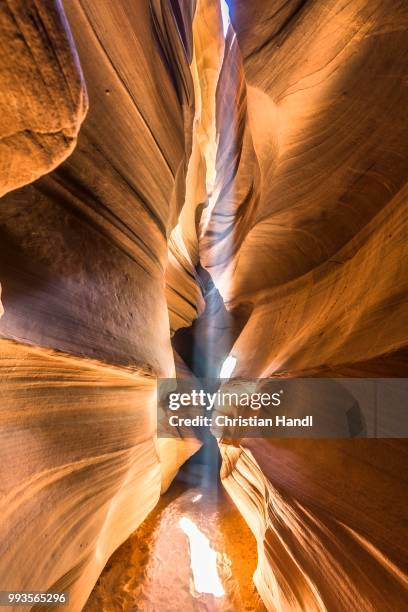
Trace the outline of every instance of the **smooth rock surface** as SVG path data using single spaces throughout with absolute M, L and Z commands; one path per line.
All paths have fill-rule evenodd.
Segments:
M 87 110 L 88 102 L 84 80 L 70 30 L 60 2 L 56 0 L 45 3 L 34 0 L 5 0 L 0 7 L 0 89 L 2 93 L 0 99 L 0 195 L 33 181 L 59 165 L 74 149 L 79 129 Z

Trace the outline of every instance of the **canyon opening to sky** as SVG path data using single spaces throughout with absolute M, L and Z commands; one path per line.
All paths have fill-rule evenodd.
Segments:
M 275 612 L 402 612 L 408 609 L 407 545 L 408 327 L 408 69 L 408 6 L 405 0 L 4 0 L 0 5 L 0 487 L 0 606 L 13 611 L 56 608 L 76 612 L 270 611 Z

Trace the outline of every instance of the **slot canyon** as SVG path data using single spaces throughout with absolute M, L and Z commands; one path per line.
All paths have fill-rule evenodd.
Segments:
M 284 612 L 402 612 L 408 609 L 407 545 L 408 401 L 389 381 L 407 378 L 408 368 L 408 71 L 407 0 L 4 0 L 0 1 L 0 369 L 1 459 L 0 591 L 67 592 L 69 612 L 271 611 Z M 381 380 L 404 408 L 402 420 L 385 407 L 364 418 L 368 434 L 329 438 L 257 437 L 233 434 L 198 436 L 180 429 L 177 436 L 158 436 L 158 379 L 191 384 L 220 377 L 223 390 L 242 380 L 337 379 Z M 40 611 L 51 607 L 39 602 L 26 606 L 16 600 L 4 609 Z

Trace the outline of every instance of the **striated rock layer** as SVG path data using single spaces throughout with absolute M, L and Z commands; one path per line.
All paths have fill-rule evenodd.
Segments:
M 206 262 L 230 310 L 239 314 L 241 331 L 231 343 L 231 351 L 238 360 L 234 375 L 247 377 L 313 375 L 406 375 L 407 308 L 407 152 L 406 31 L 408 13 L 403 2 L 261 2 L 232 1 L 230 43 L 226 59 L 238 74 L 234 83 L 244 82 L 239 91 L 238 118 L 229 120 L 238 137 L 233 143 L 229 132 L 219 148 L 219 181 L 231 185 L 227 197 L 232 214 L 223 218 L 223 195 L 219 201 L 220 217 L 214 217 L 213 234 L 204 239 Z M 406 533 L 402 534 L 406 482 L 401 471 L 406 463 L 406 441 L 356 440 L 323 441 L 247 439 L 221 442 L 223 483 L 244 515 L 258 541 L 259 565 L 254 579 L 268 610 L 402 610 L 407 593 Z M 223 126 L 229 92 L 220 82 L 220 122 Z M 214 258 L 214 241 L 223 246 Z
M 190 150 L 193 113 L 193 86 L 189 66 L 191 51 L 191 21 L 176 23 L 181 17 L 166 4 L 146 3 L 132 9 L 127 2 L 67 2 L 66 10 L 79 53 L 88 88 L 90 110 L 74 154 L 58 169 L 34 184 L 9 194 L 3 199 L 0 220 L 4 248 L 0 277 L 4 287 L 3 298 L 5 313 L 0 324 L 1 335 L 31 343 L 124 365 L 138 363 L 170 375 L 173 369 L 166 302 L 163 289 L 168 237 L 184 201 L 185 175 Z
M 358 610 L 370 612 L 378 609 L 390 611 L 403 609 L 408 587 L 405 544 L 401 535 L 405 512 L 406 482 L 401 483 L 400 466 L 405 461 L 406 441 L 384 440 L 274 440 L 246 439 L 238 447 L 222 444 L 223 465 L 222 472 L 223 484 L 247 521 L 258 542 L 258 566 L 253 579 L 267 608 L 271 610 Z
M 164 275 L 167 259 L 167 240 L 183 205 L 194 114 L 191 26 L 195 2 L 171 3 L 151 2 L 135 3 L 92 0 L 64 4 L 72 35 L 60 3 L 8 2 L 2 10 L 2 42 L 10 53 L 2 55 L 1 73 L 9 97 L 2 98 L 1 130 L 11 138 L 0 141 L 10 152 L 9 160 L 2 155 L 1 178 L 3 192 L 30 182 L 55 167 L 72 150 L 86 103 L 86 95 L 77 57 L 78 50 L 89 96 L 89 111 L 73 155 L 54 172 L 3 197 L 0 209 L 0 276 L 4 313 L 0 321 L 1 439 L 2 525 L 0 531 L 2 588 L 21 590 L 68 590 L 71 610 L 81 610 L 108 557 L 146 517 L 183 462 L 200 446 L 196 441 L 156 440 L 156 376 L 176 374 L 171 344 Z
M 147 516 L 182 464 L 199 446 L 198 440 L 156 440 L 155 377 L 216 373 L 229 351 L 238 359 L 234 375 L 247 377 L 312 375 L 393 376 L 406 374 L 407 328 L 407 88 L 406 62 L 408 13 L 404 0 L 229 0 L 231 23 L 223 36 L 222 7 L 217 0 L 78 0 L 55 2 L 7 0 L 0 9 L 1 47 L 0 190 L 0 279 L 4 312 L 0 320 L 3 521 L 0 531 L 2 585 L 16 589 L 68 589 L 73 610 L 81 610 L 107 558 Z M 268 610 L 400 610 L 406 595 L 402 530 L 406 444 L 387 441 L 273 441 L 221 440 L 223 483 L 257 538 L 258 562 L 254 580 Z M 89 99 L 89 111 L 78 135 Z
M 373 359 L 406 346 L 407 278 L 404 260 L 407 256 L 406 183 L 408 169 L 406 108 L 407 100 L 404 28 L 408 25 L 408 14 L 404 3 L 360 0 L 356 2 L 260 2 L 249 3 L 232 1 L 231 18 L 236 37 L 231 34 L 222 77 L 218 85 L 220 137 L 218 161 L 218 182 L 224 187 L 214 210 L 212 232 L 203 238 L 203 261 L 212 274 L 230 310 L 246 308 L 248 320 L 233 349 L 238 358 L 237 375 L 267 376 L 281 371 L 296 374 L 301 371 Z M 236 113 L 226 113 L 232 94 L 231 80 L 240 84 Z M 270 341 L 264 342 L 266 329 Z
M 1 413 L 1 442 L 2 448 L 1 475 L 2 489 L 1 512 L 1 562 L 0 573 L 3 586 L 10 590 L 67 590 L 70 595 L 70 610 L 80 609 L 110 554 L 147 515 L 159 499 L 161 484 L 161 468 L 154 437 L 155 422 L 154 415 L 156 398 L 154 377 L 140 370 L 121 369 L 3 340 L 0 345 Z

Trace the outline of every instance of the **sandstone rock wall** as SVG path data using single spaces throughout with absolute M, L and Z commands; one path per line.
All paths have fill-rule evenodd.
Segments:
M 68 590 L 71 610 L 80 610 L 109 556 L 145 518 L 186 458 L 200 446 L 197 442 L 156 441 L 156 376 L 175 374 L 165 290 L 168 239 L 184 203 L 187 166 L 191 151 L 194 93 L 191 71 L 193 2 L 65 2 L 66 17 L 59 2 L 7 2 L 2 11 L 2 43 L 9 52 L 2 55 L 2 87 L 7 87 L 7 97 L 2 97 L 1 142 L 9 157 L 2 154 L 0 175 L 4 196 L 0 209 L 0 276 L 4 313 L 0 321 L 1 437 L 2 526 L 1 531 L 2 584 L 11 589 Z M 89 111 L 73 153 L 63 165 L 34 183 L 26 184 L 54 169 L 72 150 L 89 95 Z M 87 88 L 86 93 L 77 51 Z
M 277 0 L 230 0 L 231 25 L 223 40 L 220 5 L 214 0 L 116 0 L 74 0 L 61 3 L 9 0 L 1 8 L 2 50 L 1 61 L 0 174 L 0 275 L 4 313 L 0 320 L 0 345 L 3 507 L 5 520 L 0 532 L 3 575 L 11 588 L 69 588 L 73 610 L 80 610 L 108 556 L 146 516 L 185 459 L 199 446 L 197 442 L 155 441 L 155 376 L 191 376 L 188 366 L 173 351 L 171 336 L 206 312 L 186 339 L 216 371 L 229 350 L 237 357 L 237 376 L 397 374 L 404 371 L 407 341 L 406 208 L 407 148 L 406 31 L 408 16 L 404 0 Z M 404 594 L 403 551 L 396 539 L 405 509 L 398 489 L 405 444 L 355 440 L 335 442 L 224 440 L 222 476 L 225 486 L 257 537 L 259 557 L 256 584 L 269 609 L 349 610 L 357 600 L 360 610 L 401 609 Z M 214 310 L 210 302 L 214 282 L 219 295 Z M 89 111 L 78 135 L 89 98 Z
M 0 129 L 0 196 L 11 190 L 29 183 L 53 169 L 71 153 L 76 143 L 79 128 L 87 110 L 87 97 L 83 76 L 68 24 L 59 1 L 53 1 L 46 4 L 33 0 L 5 0 L 0 9 L 1 44 L 0 49 L 0 86 L 2 93 L 0 103 L 1 122 Z
M 237 41 L 233 59 L 245 87 L 242 118 L 249 132 L 254 153 L 238 138 L 222 158 L 237 161 L 233 171 L 221 163 L 220 172 L 239 177 L 247 170 L 246 189 L 238 189 L 228 201 L 250 221 L 241 225 L 235 211 L 222 235 L 224 253 L 229 232 L 230 259 L 217 258 L 212 272 L 229 309 L 243 313 L 241 330 L 230 351 L 238 358 L 234 377 L 325 375 L 378 376 L 406 375 L 407 317 L 407 151 L 405 36 L 408 15 L 403 2 L 256 2 L 232 1 L 231 18 Z M 401 482 L 401 466 L 405 465 L 406 441 L 358 440 L 324 441 L 247 439 L 221 442 L 223 483 L 244 515 L 258 541 L 259 563 L 254 580 L 269 610 L 393 610 L 403 608 L 407 590 L 406 557 L 400 543 L 406 485 Z M 224 99 L 229 97 L 219 82 Z

